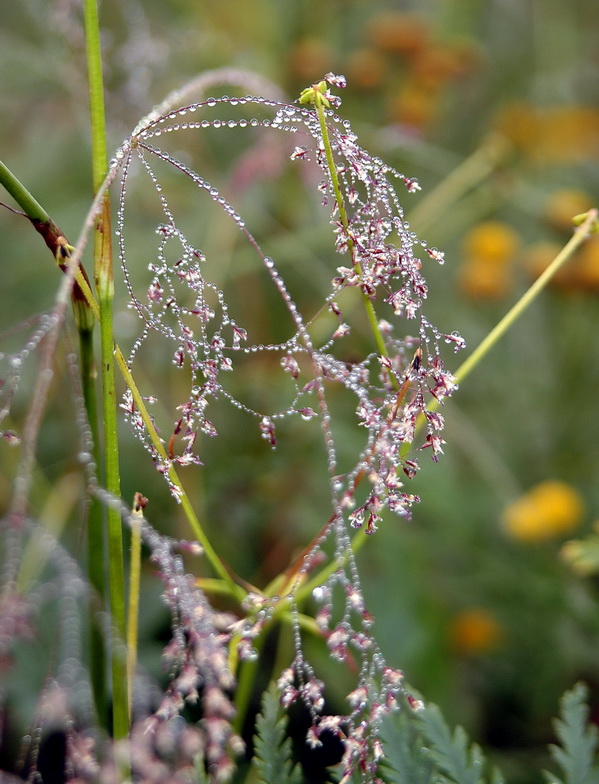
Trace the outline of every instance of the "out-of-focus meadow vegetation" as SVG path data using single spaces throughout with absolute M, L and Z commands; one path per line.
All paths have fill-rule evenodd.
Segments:
M 199 72 L 223 66 L 250 69 L 276 84 L 290 99 L 326 72 L 344 73 L 348 80 L 340 113 L 351 121 L 361 144 L 422 184 L 422 193 L 404 197 L 405 211 L 418 234 L 446 252 L 447 264 L 429 270 L 431 320 L 447 331 L 458 330 L 473 349 L 570 237 L 572 216 L 599 203 L 599 10 L 596 0 L 422 0 L 418 2 L 341 0 L 106 0 L 102 5 L 109 138 L 114 147 L 166 93 Z M 594 576 L 576 572 L 562 557 L 565 541 L 590 535 L 599 521 L 599 236 L 589 240 L 549 288 L 444 406 L 446 451 L 437 466 L 427 461 L 409 489 L 422 497 L 409 523 L 389 517 L 358 555 L 365 590 L 384 654 L 427 699 L 439 703 L 449 721 L 462 723 L 516 781 L 536 779 L 561 692 L 579 679 L 586 680 L 599 710 L 599 585 Z M 5 2 L 0 13 L 0 155 L 74 241 L 91 199 L 84 44 L 78 4 L 69 0 Z M 217 547 L 240 575 L 259 585 L 272 578 L 320 528 L 327 502 L 326 476 L 317 429 L 289 423 L 272 455 L 239 412 L 224 408 L 216 412 L 221 437 L 199 447 L 206 468 L 188 468 L 182 475 Z M 237 136 L 211 133 L 197 139 L 194 164 L 203 176 L 214 180 L 277 259 L 299 304 L 318 301 L 339 262 L 317 195 L 296 177 L 269 134 L 250 157 Z M 0 211 L 2 287 L 1 330 L 51 306 L 59 275 L 25 219 Z M 180 208 L 205 227 L 199 243 L 218 264 L 242 323 L 251 321 L 271 341 L 279 306 L 230 227 L 217 219 L 205 220 L 182 193 Z M 48 518 L 71 516 L 71 541 L 76 542 L 76 432 L 58 379 L 39 453 L 40 504 Z M 129 499 L 137 489 L 150 498 L 149 518 L 160 531 L 188 537 L 141 448 L 124 430 L 123 495 Z M 158 672 L 161 627 L 168 622 L 149 572 L 143 614 L 143 663 Z M 282 398 L 266 358 L 236 374 L 244 399 L 274 409 Z M 167 402 L 178 399 L 169 358 L 157 350 L 142 382 Z M 130 344 L 138 328 L 119 289 L 118 341 Z M 27 679 L 16 684 L 25 716 L 28 686 L 44 677 L 30 660 Z M 139 267 L 145 267 L 143 193 L 139 221 Z M 324 646 L 314 643 L 323 676 L 328 666 Z M 1 445 L 0 462 L 10 469 L 10 446 Z M 347 451 L 361 443 L 348 425 Z M 6 479 L 0 479 L 0 503 L 7 497 Z M 447 355 L 455 370 L 462 359 Z

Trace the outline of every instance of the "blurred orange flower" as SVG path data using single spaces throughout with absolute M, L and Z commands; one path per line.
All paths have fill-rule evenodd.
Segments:
M 537 485 L 524 495 L 506 507 L 502 516 L 503 527 L 511 537 L 522 542 L 535 542 L 544 541 L 568 533 L 580 525 L 584 510 L 583 500 L 577 490 L 567 483 L 557 480 L 548 480 Z
M 315 37 L 306 37 L 297 41 L 295 45 L 289 52 L 289 67 L 292 74 L 297 80 L 308 82 L 314 81 L 332 68 L 334 60 L 333 52 L 328 44 L 323 39 Z
M 379 86 L 383 81 L 386 75 L 387 69 L 384 55 L 377 49 L 373 47 L 365 47 L 352 52 L 349 56 L 344 67 L 344 72 L 352 86 L 361 89 L 372 89 Z
M 427 23 L 422 18 L 410 13 L 394 12 L 382 12 L 373 17 L 369 26 L 368 35 L 370 41 L 382 50 L 408 56 L 412 56 L 429 45 L 430 37 Z
M 450 628 L 450 633 L 452 645 L 459 654 L 484 654 L 496 648 L 501 641 L 503 631 L 501 625 L 487 610 L 480 608 L 470 608 L 461 612 L 453 618 Z
M 437 99 L 436 92 L 424 87 L 412 78 L 408 78 L 397 92 L 392 95 L 389 101 L 388 111 L 391 121 L 418 128 L 422 128 L 431 123 L 437 111 Z

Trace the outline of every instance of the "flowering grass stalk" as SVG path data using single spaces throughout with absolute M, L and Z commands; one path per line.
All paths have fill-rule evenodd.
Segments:
M 488 339 L 456 376 L 446 369 L 442 350 L 464 348 L 461 336 L 435 327 L 424 313 L 427 290 L 424 271 L 427 262 L 443 263 L 443 254 L 418 238 L 406 223 L 395 182 L 412 192 L 419 186 L 362 148 L 348 123 L 336 114 L 341 101 L 332 93 L 346 82 L 332 73 L 305 90 L 295 105 L 276 97 L 242 96 L 192 100 L 186 90 L 141 121 L 106 168 L 95 4 L 88 0 L 87 13 L 95 153 L 95 200 L 75 248 L 69 246 L 65 286 L 79 286 L 88 311 L 100 316 L 104 378 L 105 451 L 109 454 L 105 483 L 99 482 L 88 459 L 86 473 L 92 494 L 106 504 L 109 519 L 111 610 L 117 632 L 113 640 L 114 736 L 123 741 L 114 760 L 84 749 L 84 737 L 72 731 L 69 764 L 80 780 L 120 781 L 119 759 L 131 759 L 131 775 L 145 783 L 196 769 L 198 780 L 229 781 L 243 747 L 241 732 L 248 714 L 258 665 L 277 683 L 280 705 L 302 704 L 309 717 L 307 746 L 318 749 L 332 736 L 341 746 L 340 781 L 379 782 L 384 754 L 380 730 L 402 701 L 414 707 L 420 703 L 405 693 L 402 673 L 387 665 L 371 628 L 374 620 L 366 607 L 355 555 L 390 512 L 407 518 L 418 498 L 404 486 L 419 471 L 419 454 L 428 452 L 435 462 L 442 452 L 443 418 L 437 410 L 492 344 Z M 300 554 L 264 587 L 254 586 L 227 566 L 212 542 L 210 523 L 199 520 L 178 473 L 188 466 L 202 472 L 208 441 L 218 435 L 219 423 L 211 412 L 229 406 L 246 417 L 267 449 L 276 449 L 287 420 L 319 423 L 329 502 Z M 200 175 L 181 151 L 185 134 L 192 140 L 205 129 L 241 130 L 261 128 L 293 139 L 288 157 L 320 178 L 316 193 L 329 214 L 335 252 L 351 261 L 336 268 L 322 300 L 300 308 L 283 272 L 221 190 Z M 178 184 L 190 185 L 205 208 L 220 210 L 244 240 L 284 306 L 286 318 L 269 344 L 258 340 L 236 312 L 195 234 L 177 215 Z M 193 542 L 160 535 L 145 517 L 146 499 L 138 492 L 133 511 L 120 499 L 114 362 L 126 383 L 120 409 L 188 522 Z M 129 721 L 129 708 L 144 692 L 135 676 L 140 541 L 162 582 L 164 600 L 171 614 L 171 637 L 165 649 L 169 683 Z M 169 422 L 136 382 L 136 369 L 153 340 L 168 346 L 173 374 L 185 377 L 185 392 Z M 127 355 L 115 344 L 112 334 L 113 281 L 107 188 L 116 189 L 116 247 L 131 311 L 138 317 L 139 330 Z M 234 384 L 238 367 L 256 356 L 277 358 L 286 399 L 277 409 L 259 409 Z M 331 659 L 355 675 L 343 712 L 331 713 L 325 697 L 325 686 L 305 651 L 305 634 L 322 638 Z M 362 434 L 362 448 L 348 458 L 340 447 L 333 390 L 338 389 L 353 399 L 355 431 Z M 140 181 L 144 190 L 144 211 L 154 225 L 154 253 L 140 253 L 129 229 Z M 268 631 L 280 622 L 291 630 L 292 653 L 271 671 L 261 655 Z M 128 635 L 125 630 L 122 523 L 134 530 Z M 78 268 L 86 242 L 95 229 L 97 300 Z M 217 577 L 199 579 L 189 574 L 183 554 L 202 555 Z M 33 411 L 21 477 L 31 478 L 31 461 L 41 410 Z M 364 348 L 352 305 L 357 291 L 374 338 Z M 558 260 L 561 265 L 597 221 L 592 210 Z M 51 326 L 54 342 L 45 352 L 46 367 L 52 362 L 66 301 L 62 295 Z M 557 262 L 492 338 L 497 339 L 557 269 Z M 17 500 L 22 515 L 30 489 L 24 482 Z M 199 711 L 200 723 L 182 721 L 185 708 Z M 19 201 L 27 213 L 38 208 L 23 194 Z M 313 618 L 303 611 L 308 597 L 317 604 Z M 227 612 L 216 606 L 221 596 L 230 600 Z M 118 645 L 128 638 L 129 662 Z M 148 771 L 160 769 L 164 777 L 153 780 Z M 2 182 L 11 182 L 5 170 L 0 170 Z

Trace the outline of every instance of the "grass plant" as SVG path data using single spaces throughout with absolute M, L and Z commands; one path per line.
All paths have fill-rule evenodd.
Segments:
M 373 626 L 357 555 L 394 516 L 407 521 L 421 498 L 411 487 L 427 454 L 436 464 L 443 453 L 445 418 L 452 396 L 599 225 L 595 208 L 577 217 L 572 236 L 530 288 L 454 371 L 447 369 L 466 342 L 452 326 L 437 327 L 427 312 L 429 268 L 444 264 L 444 253 L 415 234 L 403 208 L 419 184 L 362 147 L 340 105 L 346 78 L 329 72 L 290 102 L 253 74 L 237 70 L 209 71 L 172 94 L 137 124 L 108 161 L 99 22 L 95 0 L 85 0 L 85 28 L 91 113 L 93 201 L 73 243 L 5 164 L 0 164 L 0 182 L 47 245 L 62 273 L 53 304 L 44 314 L 23 320 L 24 340 L 3 354 L 2 435 L 14 450 L 11 499 L 3 523 L 0 655 L 7 674 L 29 639 L 56 627 L 21 751 L 2 761 L 14 773 L 30 781 L 271 782 L 501 782 L 501 773 L 487 770 L 483 752 L 404 682 L 404 673 L 388 661 Z M 309 447 L 311 459 L 320 461 L 320 474 L 301 546 L 279 558 L 273 572 L 243 573 L 225 558 L 219 529 L 228 523 L 214 514 L 198 476 L 220 481 L 209 469 L 217 440 L 230 438 L 224 449 L 232 462 L 242 438 L 256 438 L 263 462 L 294 461 L 294 449 Z M 258 233 L 235 206 L 235 191 L 203 171 L 198 139 L 222 139 L 243 137 L 241 159 L 252 177 L 264 164 L 264 139 L 282 177 L 300 168 L 311 218 L 304 237 L 292 237 L 300 271 L 278 263 L 267 231 Z M 74 429 L 82 498 L 69 535 L 59 538 L 35 512 L 43 481 L 36 460 L 46 421 L 58 416 L 51 406 L 54 377 L 60 377 Z M 583 686 L 566 694 L 557 731 L 564 748 L 552 751 L 568 782 L 595 781 L 596 735 L 589 727 Z M 146 670 L 138 628 L 147 603 L 143 580 L 151 567 L 170 617 L 163 652 L 164 676 Z M 456 170 L 414 217 L 423 226 L 494 169 L 496 141 Z M 217 226 L 243 264 L 261 269 L 253 289 L 226 277 L 217 249 L 207 252 L 211 226 Z M 326 282 L 301 273 L 302 257 L 326 235 L 313 222 L 330 228 L 326 251 L 338 255 Z M 140 468 L 131 500 L 122 497 L 122 442 L 132 434 L 138 440 Z M 267 287 L 275 294 L 268 328 L 245 318 Z M 115 326 L 114 297 L 126 294 L 130 329 L 123 348 Z M 163 401 L 152 385 L 148 355 L 158 352 L 168 391 Z M 25 396 L 27 409 L 21 432 L 11 425 Z M 84 268 L 86 246 L 93 247 L 93 286 Z M 327 653 L 324 675 L 310 650 L 317 644 Z M 44 756 L 54 732 L 61 748 L 51 763 Z M 290 506 L 283 492 L 275 518 L 284 521 Z M 222 81 L 230 83 L 233 95 L 209 96 Z M 33 385 L 24 390 L 23 374 L 31 363 Z M 268 501 L 279 492 L 266 484 L 261 496 Z M 172 531 L 160 517 L 178 518 Z M 305 724 L 293 734 L 287 719 Z M 38 559 L 38 571 L 29 568 L 32 551 Z M 239 548 L 254 544 L 249 530 Z M 117 283 L 112 257 L 121 265 Z

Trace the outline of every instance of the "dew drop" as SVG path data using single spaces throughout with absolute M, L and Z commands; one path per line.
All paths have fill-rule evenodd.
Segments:
M 313 589 L 312 593 L 313 597 L 316 601 L 322 601 L 326 596 L 326 589 L 321 586 L 317 586 L 317 587 Z

